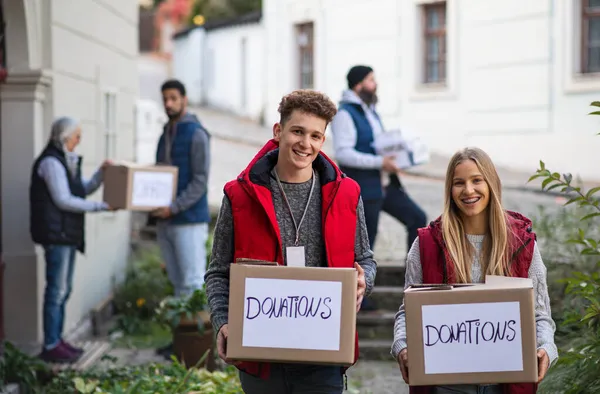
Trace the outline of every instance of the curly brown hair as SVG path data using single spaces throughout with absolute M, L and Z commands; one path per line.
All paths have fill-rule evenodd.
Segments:
M 302 89 L 300 90 L 296 90 L 283 97 L 279 105 L 278 111 L 280 114 L 280 122 L 283 126 L 288 121 L 293 111 L 298 110 L 302 112 L 314 115 L 325 120 L 328 125 L 337 113 L 337 109 L 334 103 L 324 94 L 314 90 Z

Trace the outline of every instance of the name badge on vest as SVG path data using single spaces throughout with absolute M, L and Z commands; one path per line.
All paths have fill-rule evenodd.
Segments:
M 304 246 L 296 246 L 292 247 L 286 247 L 287 266 L 296 267 L 305 267 L 305 251 Z

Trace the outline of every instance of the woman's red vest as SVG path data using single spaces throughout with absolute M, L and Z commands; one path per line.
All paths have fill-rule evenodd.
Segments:
M 430 284 L 455 283 L 455 276 L 452 260 L 444 242 L 441 229 L 441 218 L 438 218 L 427 227 L 418 230 L 421 263 L 423 274 L 423 283 Z M 521 214 L 510 211 L 506 211 L 510 227 L 514 236 L 510 249 L 510 253 L 512 257 L 511 270 L 511 276 L 527 278 L 530 265 L 533 257 L 535 234 L 532 230 L 531 221 Z M 503 394 L 533 394 L 537 392 L 537 384 L 531 383 L 513 383 L 511 384 L 502 384 Z M 430 394 L 433 388 L 429 386 L 410 386 L 410 394 Z
M 277 161 L 279 145 L 272 139 L 263 147 L 237 179 L 229 182 L 224 186 L 224 191 L 230 202 L 233 216 L 234 240 L 234 263 L 239 258 L 257 259 L 276 262 L 283 266 L 282 243 L 270 189 L 271 172 Z M 354 180 L 345 176 L 333 162 L 325 154 L 320 153 L 313 163 L 313 167 L 318 173 L 321 184 L 322 204 L 322 227 L 328 266 L 332 268 L 354 268 L 355 258 L 356 210 L 360 195 L 360 188 Z M 270 375 L 270 364 L 265 362 L 242 362 L 237 367 L 247 373 L 265 379 Z M 358 334 L 355 340 L 355 363 L 358 358 Z

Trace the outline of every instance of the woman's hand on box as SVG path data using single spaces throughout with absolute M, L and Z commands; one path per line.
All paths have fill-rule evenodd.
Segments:
M 101 166 L 101 169 L 104 170 L 108 167 L 112 165 L 113 165 L 113 161 L 109 159 L 108 159 L 104 161 Z
M 538 382 L 536 383 L 540 383 L 544 378 L 548 370 L 550 361 L 549 362 L 549 357 L 545 349 L 540 349 L 537 351 L 538 365 Z
M 357 305 L 357 312 L 359 311 L 365 294 L 366 288 L 366 284 L 364 272 L 363 268 L 356 262 L 354 264 L 355 268 L 358 272 L 357 289 L 357 301 L 356 299 Z
M 403 379 L 407 385 L 408 383 L 409 385 L 408 374 L 408 355 L 407 348 L 405 348 L 399 353 L 397 363 L 398 361 L 399 366 Z

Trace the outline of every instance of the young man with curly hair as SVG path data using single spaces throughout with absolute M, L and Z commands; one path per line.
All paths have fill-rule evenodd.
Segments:
M 229 273 L 231 264 L 242 258 L 258 259 L 276 262 L 281 265 L 303 265 L 309 267 L 354 267 L 358 272 L 356 305 L 358 311 L 364 296 L 370 293 L 375 280 L 376 266 L 369 243 L 359 185 L 355 181 L 345 176 L 330 158 L 321 152 L 327 126 L 337 112 L 335 104 L 323 94 L 309 90 L 300 90 L 283 97 L 279 106 L 280 121 L 273 126 L 273 136 L 235 180 L 226 183 L 220 213 L 216 224 L 212 256 L 205 278 L 213 326 L 217 333 L 217 345 L 219 356 L 226 361 L 226 347 L 228 332 Z M 244 392 L 248 394 L 281 393 L 312 393 L 337 394 L 343 392 L 345 368 L 338 366 L 277 363 L 236 362 Z M 296 253 L 288 254 L 290 247 L 304 249 L 303 258 L 296 257 Z M 356 361 L 359 346 L 356 341 Z

